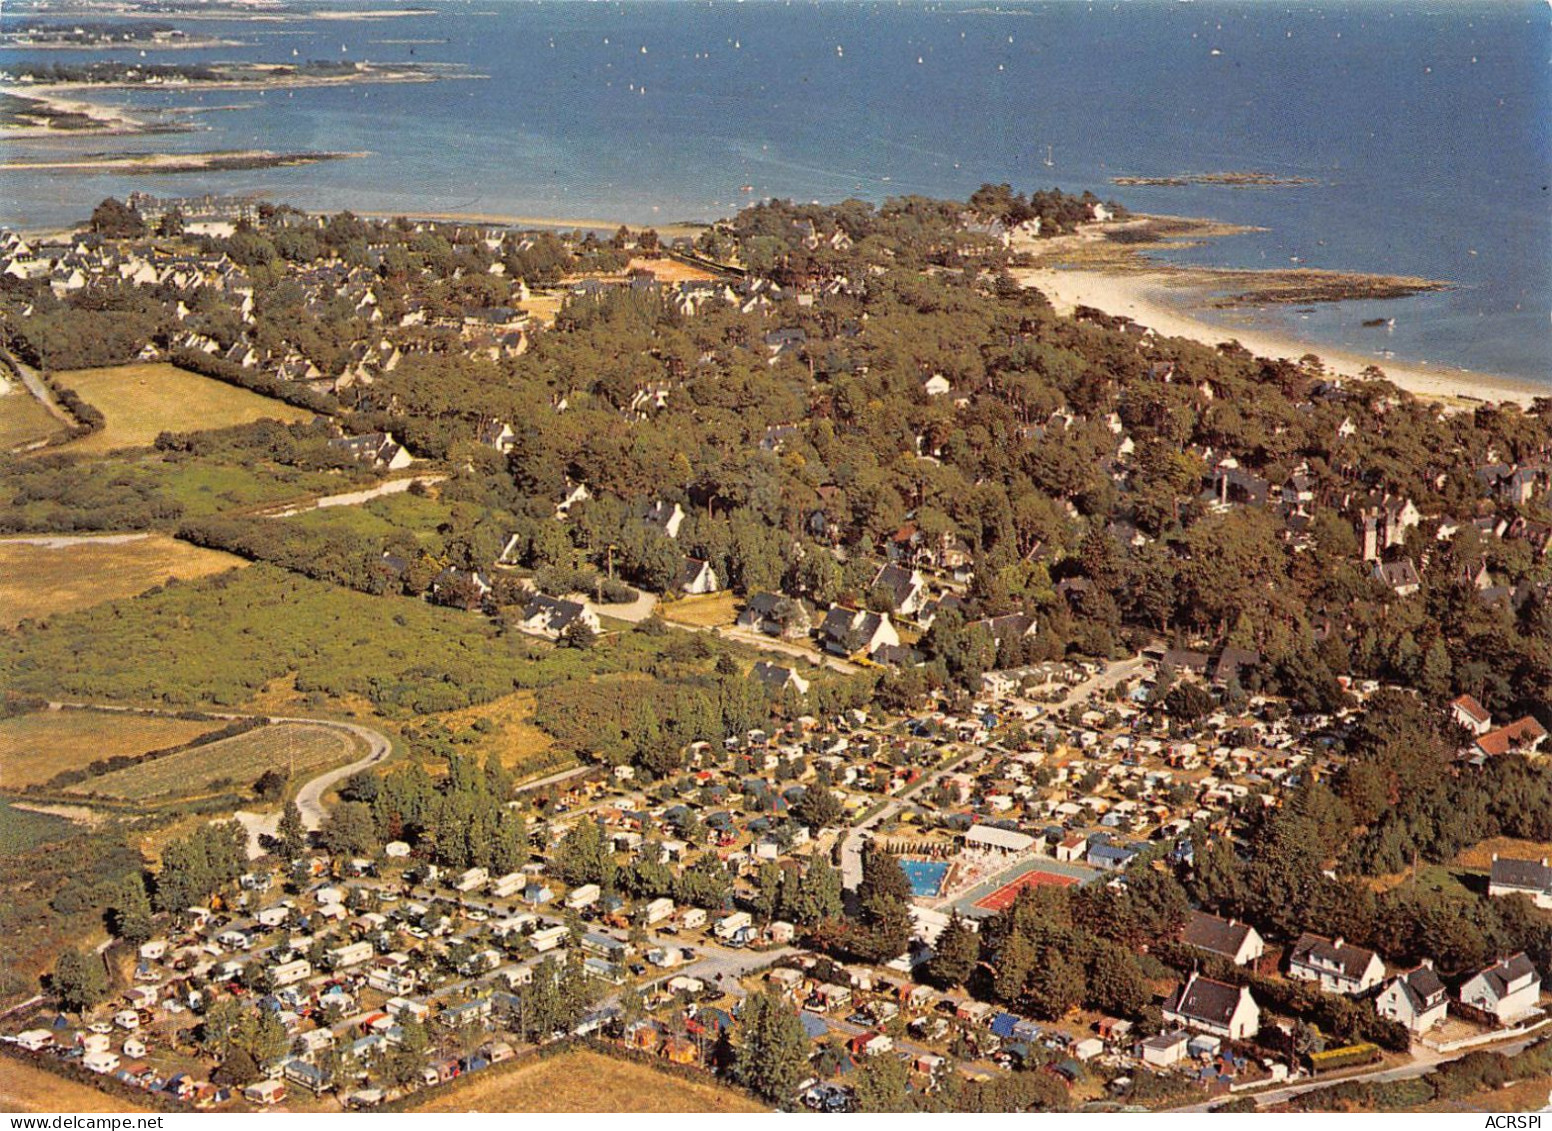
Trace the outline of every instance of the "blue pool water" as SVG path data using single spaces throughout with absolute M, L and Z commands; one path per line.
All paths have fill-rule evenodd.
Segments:
M 932 897 L 939 894 L 945 876 L 950 866 L 948 862 L 904 859 L 900 861 L 902 869 L 910 883 L 913 895 L 920 897 Z

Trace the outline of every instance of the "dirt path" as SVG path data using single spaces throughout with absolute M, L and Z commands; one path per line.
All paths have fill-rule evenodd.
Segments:
M 145 540 L 152 536 L 148 531 L 139 533 L 99 535 L 61 535 L 23 536 L 0 538 L 0 544 L 12 544 L 27 545 L 50 549 L 63 549 L 73 545 L 84 544 L 116 545 Z
M 415 484 L 433 485 L 446 479 L 447 475 L 438 473 L 389 480 L 367 489 L 321 497 L 299 503 L 291 503 L 254 512 L 256 517 L 281 518 L 290 517 L 314 510 L 342 506 L 356 506 L 383 497 L 407 492 Z
M 0 363 L 17 376 L 30 394 L 42 404 L 49 413 L 68 429 L 77 428 L 77 423 L 58 402 L 38 372 L 18 360 L 7 351 L 0 350 Z

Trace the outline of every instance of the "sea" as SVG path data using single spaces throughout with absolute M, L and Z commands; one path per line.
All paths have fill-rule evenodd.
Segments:
M 917 195 L 963 197 L 984 182 L 1092 192 L 1138 211 L 1210 217 L 1259 229 L 1170 254 L 1176 262 L 1229 267 L 1313 267 L 1447 279 L 1451 290 L 1396 300 L 1275 308 L 1255 316 L 1286 336 L 1365 354 L 1552 381 L 1552 8 L 1543 0 L 1444 0 L 1294 4 L 1263 0 L 1174 0 L 923 3 L 509 0 L 415 0 L 413 15 L 403 3 L 308 0 L 283 20 L 172 20 L 191 32 L 242 45 L 147 53 L 154 62 L 336 60 L 458 65 L 469 76 L 416 84 L 254 91 L 153 90 L 93 92 L 92 99 L 140 110 L 194 110 L 195 133 L 4 144 L 5 161 L 90 152 L 156 152 L 251 148 L 364 152 L 363 157 L 285 169 L 160 176 L 0 171 L 0 222 L 30 230 L 81 220 L 100 199 L 137 189 L 162 195 L 253 193 L 309 209 L 483 214 L 644 223 L 715 220 L 764 197 L 826 202 Z M 1119 186 L 1111 178 L 1245 171 L 1314 182 L 1245 189 L 1217 185 Z M 73 62 L 102 54 L 5 50 L 0 61 Z M 7 4 L 0 27 L 51 14 Z

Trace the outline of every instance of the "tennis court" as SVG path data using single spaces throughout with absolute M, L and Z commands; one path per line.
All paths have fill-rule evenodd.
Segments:
M 1046 885 L 1069 886 L 1079 883 L 1078 877 L 1058 874 L 1038 869 L 1033 869 L 1024 873 L 1014 880 L 998 888 L 975 902 L 975 908 L 996 912 L 1003 910 L 1014 902 L 1020 892 L 1027 888 Z

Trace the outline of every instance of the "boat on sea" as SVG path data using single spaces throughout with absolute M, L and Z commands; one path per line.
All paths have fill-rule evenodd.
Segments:
M 1053 151 L 1053 147 L 1048 144 L 1048 152 L 1043 164 L 1047 167 L 1054 167 Z

